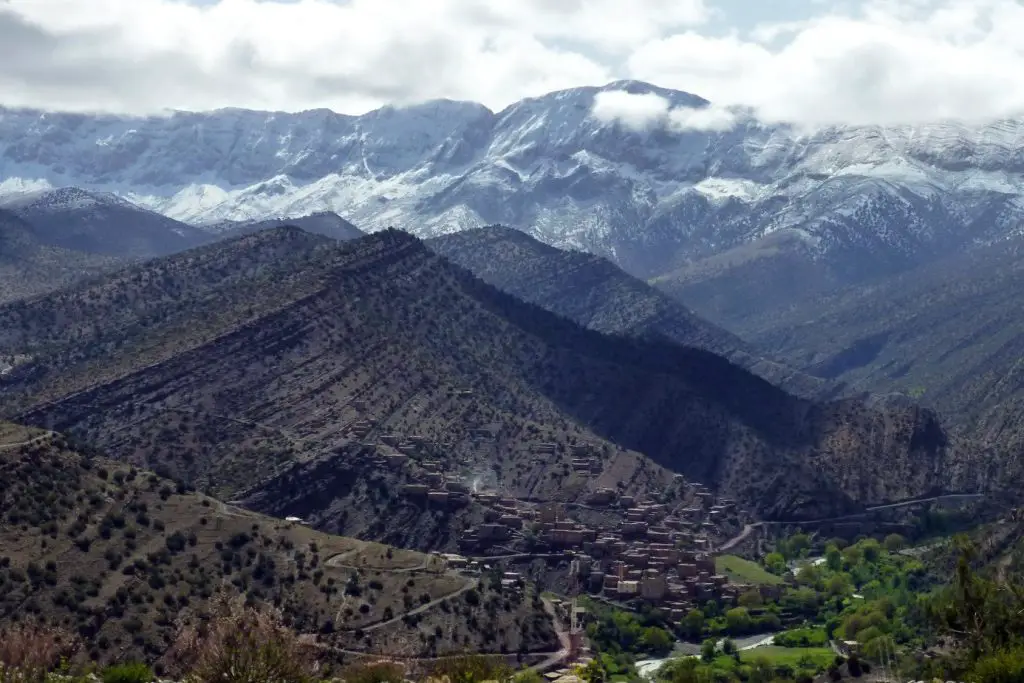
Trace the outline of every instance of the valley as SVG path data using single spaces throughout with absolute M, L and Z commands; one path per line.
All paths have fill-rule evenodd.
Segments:
M 875 681 L 949 674 L 985 683 L 990 658 L 1019 656 L 1018 628 L 1021 604 L 1019 305 L 1021 176 L 1013 142 L 1021 123 L 804 127 L 765 123 L 738 109 L 722 127 L 688 128 L 602 115 L 605 100 L 664 102 L 667 112 L 712 110 L 709 100 L 637 81 L 619 81 L 518 100 L 501 111 L 454 99 L 384 107 L 359 116 L 239 110 L 143 116 L 0 111 L 0 443 L 0 642 L 51 629 L 75 641 L 75 667 L 141 664 L 176 681 L 220 680 L 181 648 L 253 629 L 282 653 L 288 683 L 389 683 L 426 677 L 451 683 L 639 683 L 737 683 Z

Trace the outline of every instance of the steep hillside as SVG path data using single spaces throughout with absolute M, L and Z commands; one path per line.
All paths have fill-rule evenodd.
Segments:
M 3 203 L 3 207 L 31 225 L 38 239 L 45 244 L 67 250 L 130 259 L 147 258 L 181 251 L 210 241 L 207 234 L 193 227 L 140 207 L 111 194 L 90 192 L 71 187 L 48 191 L 41 191 L 18 196 Z
M 11 212 L 0 209 L 0 304 L 58 289 L 89 276 L 112 270 L 122 262 L 118 259 L 105 256 L 74 251 L 53 246 L 41 241 L 33 227 Z
M 211 599 L 220 593 L 279 606 L 293 629 L 318 640 L 325 649 L 423 657 L 454 652 L 551 652 L 559 647 L 550 621 L 541 604 L 525 594 L 502 594 L 487 582 L 446 569 L 440 558 L 316 532 L 299 524 L 274 519 L 225 504 L 144 471 L 98 457 L 94 452 L 78 450 L 60 435 L 0 423 L 0 623 L 31 615 L 81 635 L 88 656 L 96 661 L 161 660 L 182 625 L 197 620 L 211 609 Z
M 305 231 L 341 241 L 356 239 L 365 235 L 359 228 L 333 212 L 327 211 L 291 218 L 280 218 L 248 222 L 229 222 L 207 227 L 208 231 L 215 232 L 224 239 L 239 235 L 287 225 L 298 227 Z
M 747 331 L 752 338 L 815 375 L 841 380 L 855 390 L 909 394 L 940 411 L 945 418 L 989 444 L 1015 454 L 1024 443 L 1024 425 L 1018 417 L 1024 398 L 1019 372 L 1024 345 L 1020 324 L 1018 293 L 1024 285 L 1024 241 L 1017 239 L 980 249 L 862 288 L 848 291 L 804 307 L 752 321 Z
M 1024 171 L 1018 144 L 1024 123 L 1020 118 L 976 125 L 947 122 L 895 127 L 859 126 L 809 128 L 758 121 L 743 111 L 724 112 L 724 126 L 703 131 L 670 123 L 710 104 L 699 96 L 634 81 L 621 81 L 598 87 L 580 87 L 525 99 L 495 113 L 476 103 L 442 100 L 349 116 L 321 110 L 292 113 L 225 110 L 143 118 L 5 110 L 0 118 L 0 173 L 13 187 L 77 187 L 120 193 L 126 199 L 179 220 L 203 224 L 335 211 L 369 232 L 394 225 L 425 237 L 498 223 L 521 229 L 554 246 L 578 248 L 611 258 L 628 272 L 645 279 L 655 278 L 701 315 L 728 328 L 768 308 L 783 308 L 850 284 L 903 271 L 978 244 L 1015 234 L 1024 215 Z M 605 105 L 632 95 L 660 99 L 667 115 L 638 128 L 616 119 Z
M 707 483 L 764 515 L 819 517 L 853 508 L 856 502 L 880 502 L 948 488 L 964 489 L 990 483 L 990 473 L 972 469 L 972 454 L 949 443 L 933 416 L 914 407 L 873 410 L 854 402 L 817 404 L 797 399 L 711 353 L 664 342 L 603 336 L 495 290 L 428 250 L 419 240 L 390 230 L 347 244 L 314 248 L 308 260 L 274 277 L 273 297 L 244 279 L 254 268 L 183 303 L 168 294 L 181 282 L 204 281 L 190 272 L 190 259 L 198 264 L 256 262 L 259 248 L 284 249 L 283 244 L 304 237 L 296 230 L 258 234 L 167 259 L 115 281 L 102 299 L 103 284 L 0 309 L 1 350 L 22 358 L 0 383 L 5 414 L 76 434 L 128 462 L 162 469 L 227 496 L 258 496 L 261 486 L 320 467 L 355 472 L 370 466 L 363 447 L 414 439 L 452 471 L 522 498 L 576 500 L 603 486 L 643 495 L 662 490 L 674 471 Z M 420 504 L 387 491 L 369 493 L 365 476 L 332 490 L 313 477 L 292 483 L 317 495 L 319 508 L 356 509 L 374 497 L 384 504 L 378 526 L 421 513 Z M 580 474 L 571 467 L 571 443 L 589 444 L 601 461 L 600 474 Z M 459 520 L 441 510 L 424 521 L 439 539 L 449 534 Z M 336 529 L 372 536 L 363 516 L 353 516 L 352 530 L 342 522 Z M 394 475 L 392 485 L 411 481 L 417 469 L 411 466 Z M 553 453 L 538 458 L 537 447 L 553 443 Z M 134 310 L 147 318 L 146 326 L 133 324 Z M 425 536 L 407 528 L 410 545 Z M 75 323 L 57 328 L 48 322 L 58 318 Z
M 702 319 L 677 301 L 624 272 L 609 260 L 582 252 L 561 250 L 547 245 L 518 230 L 493 225 L 432 239 L 427 242 L 430 248 L 471 271 L 487 282 L 517 297 L 604 333 L 664 338 L 681 344 L 709 350 L 798 395 L 823 396 L 836 390 L 828 382 L 799 372 L 765 356 L 734 335 Z

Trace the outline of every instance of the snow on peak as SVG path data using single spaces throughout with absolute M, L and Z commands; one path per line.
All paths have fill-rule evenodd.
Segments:
M 534 231 L 547 241 L 612 254 L 628 253 L 630 243 L 649 245 L 662 238 L 681 244 L 686 259 L 722 249 L 783 229 L 808 235 L 827 247 L 826 232 L 857 231 L 894 231 L 900 224 L 948 220 L 947 230 L 964 232 L 990 207 L 1007 226 L 1024 204 L 1024 121 L 1008 120 L 979 126 L 951 122 L 899 127 L 836 127 L 809 130 L 759 123 L 747 112 L 724 109 L 694 95 L 628 79 L 594 87 L 573 88 L 525 99 L 495 113 L 475 102 L 440 100 L 382 108 L 357 117 L 321 110 L 292 113 L 227 109 L 206 113 L 175 112 L 166 116 L 132 117 L 49 114 L 27 110 L 2 110 L 0 123 L 0 198 L 80 207 L 117 197 L 193 224 L 256 220 L 274 216 L 294 218 L 317 212 L 336 212 L 366 230 L 398 226 L 426 235 L 497 223 Z M 53 194 L 52 187 L 82 187 Z

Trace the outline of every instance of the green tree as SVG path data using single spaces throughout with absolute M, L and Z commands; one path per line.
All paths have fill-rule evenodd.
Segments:
M 737 607 L 727 611 L 725 615 L 728 631 L 733 634 L 742 634 L 749 631 L 752 622 L 748 609 L 741 607 Z
M 703 642 L 701 649 L 701 659 L 706 662 L 711 662 L 715 659 L 717 650 L 715 639 L 708 639 Z
M 691 609 L 684 618 L 681 623 L 682 630 L 686 637 L 696 639 L 702 635 L 705 622 L 704 613 L 697 609 Z
M 856 567 L 860 564 L 863 558 L 863 552 L 859 545 L 852 545 L 842 551 L 843 561 L 846 566 L 851 568 Z
M 652 626 L 645 629 L 641 638 L 640 644 L 648 652 L 658 655 L 663 655 L 667 654 L 671 651 L 673 644 L 673 640 L 670 634 L 663 629 L 655 626 Z
M 579 678 L 587 683 L 603 683 L 608 679 L 608 675 L 602 661 L 602 657 L 595 657 L 591 662 L 577 671 Z
M 764 602 L 760 592 L 755 589 L 750 589 L 741 594 L 738 599 L 738 606 L 748 608 L 763 606 Z
M 866 539 L 859 544 L 865 561 L 871 564 L 877 563 L 881 554 L 881 547 L 877 540 L 873 539 Z
M 852 585 L 847 574 L 837 573 L 828 580 L 826 587 L 828 593 L 832 596 L 844 596 L 852 591 Z
M 786 560 L 783 554 L 779 552 L 771 552 L 764 559 L 764 565 L 770 572 L 777 575 L 781 575 L 785 574 L 788 568 L 787 567 Z
M 867 658 L 876 661 L 883 661 L 888 657 L 892 657 L 896 649 L 896 644 L 892 637 L 885 634 L 880 633 L 862 644 L 862 650 Z
M 1000 650 L 982 657 L 972 665 L 971 675 L 966 679 L 980 683 L 1018 683 L 1024 680 L 1024 649 L 1018 648 Z
M 698 662 L 695 658 L 684 658 L 676 661 L 672 663 L 669 677 L 667 678 L 673 683 L 700 683 L 700 678 L 697 670 Z
M 838 547 L 832 543 L 827 546 L 825 553 L 826 565 L 830 571 L 836 572 L 840 571 L 842 567 L 842 554 Z
M 883 544 L 886 550 L 891 553 L 894 553 L 900 550 L 904 547 L 906 540 L 903 536 L 894 533 L 889 535 L 884 539 Z
M 803 533 L 797 533 L 787 539 L 785 539 L 779 543 L 779 551 L 788 559 L 796 559 L 804 556 L 810 547 L 810 539 L 808 535 Z

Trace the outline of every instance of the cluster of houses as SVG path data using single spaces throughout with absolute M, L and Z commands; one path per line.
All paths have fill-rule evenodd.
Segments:
M 715 571 L 713 536 L 727 520 L 734 520 L 737 512 L 734 501 L 716 499 L 713 493 L 700 486 L 677 482 L 687 493 L 680 504 L 638 500 L 615 489 L 598 488 L 585 497 L 582 507 L 598 513 L 587 518 L 605 520 L 583 524 L 569 517 L 568 504 L 527 502 L 491 491 L 478 491 L 458 477 L 445 472 L 444 463 L 419 457 L 428 441 L 422 437 L 383 436 L 376 446 L 377 465 L 406 472 L 411 480 L 402 487 L 402 494 L 438 507 L 457 508 L 476 502 L 484 509 L 483 521 L 464 532 L 459 542 L 463 552 L 480 555 L 499 545 L 499 552 L 530 554 L 562 553 L 576 557 L 580 588 L 616 601 L 644 600 L 659 605 L 675 619 L 710 600 L 729 603 L 752 587 L 734 584 Z M 586 444 L 570 445 L 571 468 L 580 474 L 600 474 L 603 465 L 594 448 Z M 542 457 L 556 454 L 556 444 L 534 444 L 532 451 Z

